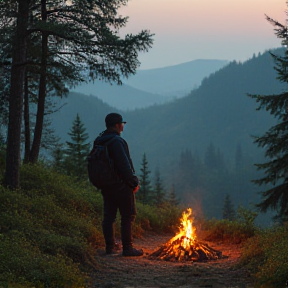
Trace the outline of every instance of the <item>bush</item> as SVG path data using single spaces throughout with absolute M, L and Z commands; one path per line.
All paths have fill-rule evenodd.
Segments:
M 166 203 L 159 207 L 152 205 L 147 205 L 139 203 L 138 202 L 137 207 L 138 212 L 135 225 L 140 225 L 143 230 L 148 230 L 162 233 L 165 232 L 170 232 L 175 230 L 175 226 L 179 225 L 179 220 L 181 216 L 182 211 L 179 206 L 174 206 L 168 203 Z
M 240 206 L 238 209 L 237 214 L 236 220 L 231 221 L 226 219 L 220 220 L 215 219 L 209 220 L 205 220 L 201 222 L 201 228 L 203 235 L 204 240 L 211 241 L 222 241 L 228 243 L 238 244 L 244 242 L 249 238 L 255 235 L 256 228 L 254 224 L 255 217 L 257 216 L 257 213 L 248 210 Z
M 275 227 L 260 231 L 253 237 L 248 240 L 244 245 L 243 252 L 240 263 L 241 266 L 246 266 L 254 277 L 256 281 L 256 287 L 267 288 L 273 288 L 284 287 L 288 279 L 288 248 L 287 244 L 288 234 L 288 226 L 287 224 L 281 227 Z
M 24 165 L 21 169 L 21 189 L 17 191 L 9 191 L 0 186 L 0 238 L 0 283 L 5 281 L 9 283 L 23 283 L 39 287 L 83 287 L 88 280 L 87 273 L 92 267 L 98 265 L 94 259 L 95 249 L 104 243 L 99 216 L 102 212 L 102 202 L 100 193 L 96 193 L 94 188 L 77 183 L 71 178 L 52 171 L 40 165 Z

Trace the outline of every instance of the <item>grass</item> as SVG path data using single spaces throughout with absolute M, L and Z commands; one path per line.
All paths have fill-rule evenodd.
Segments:
M 98 215 L 101 210 L 100 195 L 91 188 L 85 188 L 74 182 L 70 178 L 48 170 L 41 166 L 23 165 L 21 172 L 21 189 L 17 191 L 9 191 L 0 186 L 0 234 L 1 239 L 0 246 L 0 282 L 17 283 L 39 287 L 84 287 L 88 282 L 87 273 L 91 267 L 96 266 L 98 262 L 94 260 L 95 248 L 103 242 L 100 231 L 100 221 Z
M 0 287 L 19 287 L 56 288 L 91 287 L 91 280 L 89 276 L 94 269 L 103 269 L 97 260 L 96 251 L 99 247 L 104 247 L 104 241 L 101 226 L 103 211 L 101 193 L 87 183 L 79 183 L 69 176 L 62 175 L 42 165 L 23 165 L 21 169 L 21 189 L 12 192 L 0 185 Z M 167 205 L 161 208 L 137 204 L 138 211 L 134 228 L 134 237 L 140 237 L 145 230 L 151 230 L 162 232 L 171 227 L 178 221 L 178 209 Z M 118 234 L 120 229 L 118 224 Z

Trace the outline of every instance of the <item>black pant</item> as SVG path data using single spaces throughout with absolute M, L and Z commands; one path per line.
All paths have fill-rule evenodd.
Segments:
M 116 187 L 110 187 L 107 189 L 102 190 L 102 193 L 104 205 L 104 218 L 102 224 L 103 232 L 106 244 L 106 247 L 113 246 L 115 241 L 114 228 L 114 224 L 116 217 L 118 208 L 121 216 L 121 237 L 122 241 L 123 249 L 131 247 L 133 239 L 132 236 L 132 225 L 136 215 L 135 198 L 132 188 L 130 188 L 127 184 L 122 183 Z

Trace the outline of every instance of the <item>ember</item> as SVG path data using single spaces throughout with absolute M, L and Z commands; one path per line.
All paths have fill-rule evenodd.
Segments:
M 196 240 L 195 228 L 192 224 L 193 220 L 192 215 L 192 209 L 188 207 L 186 214 L 185 210 L 182 215 L 180 229 L 179 233 L 165 244 L 151 254 L 148 258 L 157 259 L 171 261 L 193 261 L 214 260 L 222 258 L 222 252 L 216 250 L 210 247 L 205 243 Z

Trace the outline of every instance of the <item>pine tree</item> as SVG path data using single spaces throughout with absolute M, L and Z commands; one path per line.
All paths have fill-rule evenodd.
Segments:
M 10 36 L 12 42 L 10 82 L 9 101 L 9 116 L 6 159 L 6 169 L 4 179 L 4 185 L 16 190 L 20 186 L 19 179 L 19 175 L 21 159 L 20 154 L 21 128 L 23 97 L 23 87 L 25 72 L 25 65 L 27 58 L 27 45 L 28 33 L 27 33 L 29 17 L 29 8 L 30 0 L 19 1 L 19 3 L 12 3 L 9 0 L 0 2 L 1 19 L 9 19 L 9 14 L 12 16 L 13 12 L 15 12 L 16 17 L 14 26 L 15 28 Z M 7 25 L 3 24 L 9 28 L 12 21 L 7 21 Z M 8 10 L 12 6 L 17 11 Z
M 172 205 L 173 206 L 178 206 L 180 202 L 177 198 L 175 192 L 175 188 L 173 184 L 172 186 L 170 192 L 168 196 L 168 203 Z
M 56 143 L 56 144 L 52 150 L 51 148 L 51 154 L 52 158 L 51 163 L 52 168 L 59 172 L 63 172 L 63 173 L 67 172 L 65 170 L 64 155 L 65 153 L 63 147 L 64 145 L 61 143 Z
M 1 23 L 0 30 L 0 41 L 8 45 L 10 53 L 6 59 L 10 68 L 9 117 L 5 181 L 6 185 L 16 189 L 19 185 L 20 146 L 23 98 L 23 90 L 25 78 L 25 71 L 27 66 L 32 67 L 34 72 L 39 78 L 37 93 L 37 109 L 33 140 L 29 159 L 33 163 L 37 162 L 41 141 L 45 111 L 45 102 L 48 90 L 47 86 L 48 80 L 52 82 L 60 89 L 70 84 L 75 85 L 78 81 L 94 80 L 98 79 L 121 84 L 121 78 L 134 74 L 139 66 L 138 53 L 142 51 L 147 51 L 153 44 L 152 34 L 147 30 L 143 30 L 137 34 L 120 35 L 120 30 L 127 25 L 128 17 L 123 17 L 116 11 L 122 6 L 126 5 L 127 0 L 84 0 L 66 1 L 58 0 L 52 1 L 40 0 L 31 0 L 15 1 L 1 0 L 0 5 L 0 19 Z M 5 40 L 3 29 L 10 32 Z M 51 73 L 48 69 L 53 69 L 55 73 Z M 34 46 L 30 43 L 36 43 L 39 47 Z M 36 49 L 30 49 L 29 42 L 31 47 Z
M 154 192 L 154 196 L 153 203 L 155 203 L 155 205 L 159 207 L 164 203 L 165 197 L 165 192 L 162 184 L 162 180 L 161 178 L 159 169 L 157 168 L 155 171 L 155 177 Z
M 85 142 L 89 137 L 85 127 L 81 120 L 79 115 L 77 114 L 69 134 L 71 138 L 71 141 L 65 141 L 68 147 L 65 151 L 66 161 L 65 160 L 67 171 L 68 169 L 68 174 L 74 175 L 77 179 L 82 180 L 86 178 L 87 173 L 86 158 L 89 152 L 90 143 Z
M 140 188 L 138 192 L 138 199 L 143 202 L 141 203 L 147 204 L 151 201 L 150 196 L 151 190 L 151 186 L 150 184 L 151 182 L 149 178 L 149 174 L 152 172 L 148 169 L 148 163 L 145 152 L 143 155 L 140 171 L 141 171 L 140 178 Z
M 257 205 L 263 213 L 270 209 L 277 210 L 280 216 L 288 215 L 288 92 L 284 92 L 277 95 L 249 95 L 259 103 L 257 110 L 264 108 L 267 111 L 277 119 L 277 124 L 271 127 L 265 134 L 260 137 L 255 137 L 255 142 L 259 147 L 263 147 L 265 150 L 265 157 L 268 159 L 266 163 L 256 164 L 258 170 L 262 170 L 265 172 L 265 176 L 253 181 L 260 186 L 264 184 L 272 184 L 273 187 L 263 192 L 262 193 L 262 201 Z M 282 44 L 286 49 L 284 55 L 277 55 L 270 53 L 274 59 L 275 63 L 275 70 L 277 71 L 278 75 L 277 79 L 281 82 L 288 83 L 288 52 L 287 47 L 288 41 L 287 26 L 280 23 L 266 16 L 267 20 L 275 27 L 276 34 L 278 38 L 282 39 Z
M 225 219 L 232 221 L 235 220 L 236 213 L 235 212 L 234 206 L 231 201 L 230 196 L 231 195 L 227 194 L 224 201 L 223 210 L 222 209 L 223 214 L 222 218 Z

